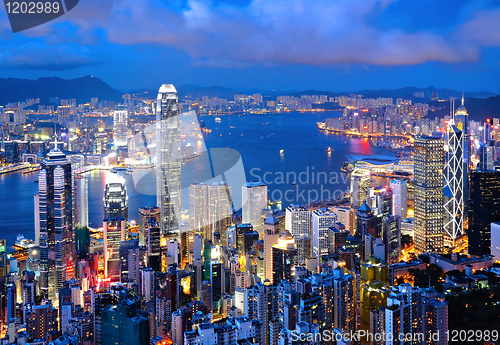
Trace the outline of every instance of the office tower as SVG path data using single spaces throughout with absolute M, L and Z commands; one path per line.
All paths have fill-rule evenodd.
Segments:
M 261 182 L 247 182 L 242 188 L 242 223 L 249 223 L 253 225 L 254 230 L 258 232 L 261 237 L 263 235 L 262 216 L 263 210 L 267 209 L 267 186 Z
M 467 169 L 464 159 L 464 154 L 465 134 L 455 125 L 454 116 L 449 121 L 447 130 L 446 163 L 444 171 L 444 189 L 443 193 L 444 197 L 444 224 L 445 236 L 453 240 L 453 247 L 455 239 L 463 234 L 464 207 L 465 203 L 464 195 L 465 181 L 468 177 L 467 172 L 464 173 L 464 169 Z M 463 112 L 460 108 L 456 112 Z M 463 123 L 459 123 L 461 124 L 463 129 Z
M 293 205 L 286 208 L 285 225 L 285 229 L 289 231 L 293 236 L 306 235 L 311 235 L 311 212 L 302 206 Z
M 157 206 L 159 206 L 161 215 L 160 220 L 160 226 L 163 237 L 180 237 L 181 197 L 181 157 L 180 142 L 179 109 L 177 92 L 173 84 L 163 84 L 159 89 L 157 101 L 156 120 L 156 154 Z
M 491 239 L 490 243 L 491 253 L 494 257 L 493 259 L 496 263 L 500 261 L 500 222 L 494 222 L 492 223 L 491 224 Z
M 458 130 L 462 132 L 463 155 L 463 167 L 462 171 L 463 189 L 463 205 L 464 215 L 467 216 L 468 212 L 469 186 L 469 176 L 471 169 L 471 143 L 469 127 L 469 122 L 467 110 L 464 106 L 464 97 L 462 94 L 462 104 L 455 112 L 453 121 L 455 126 Z
M 478 150 L 479 162 L 476 169 L 485 171 L 490 170 L 494 170 L 495 146 L 495 141 L 493 140 L 487 140 L 484 144 L 480 146 Z
M 390 182 L 390 186 L 392 190 L 392 215 L 396 215 L 403 219 L 407 219 L 407 182 L 400 180 L 394 180 Z
M 484 171 L 477 170 L 471 171 L 470 178 L 469 220 L 468 238 L 469 255 L 481 255 L 490 254 L 491 234 L 491 223 L 500 221 L 500 171 Z
M 389 295 L 390 289 L 388 282 L 388 266 L 385 261 L 379 258 L 372 257 L 361 263 L 360 286 L 360 305 L 361 329 L 370 332 L 371 316 L 370 311 L 374 309 L 378 309 L 385 306 L 387 297 Z
M 75 243 L 76 255 L 79 261 L 80 260 L 86 260 L 89 253 L 90 239 L 90 233 L 89 228 L 85 226 L 86 227 L 77 227 L 75 230 Z
M 335 213 L 329 209 L 325 208 L 320 209 L 316 210 L 312 213 L 312 235 L 313 253 L 313 257 L 320 259 L 321 255 L 328 255 L 329 246 L 328 237 L 328 232 L 330 227 L 334 226 L 334 223 L 337 222 L 337 217 Z
M 362 239 L 368 234 L 375 238 L 377 237 L 377 218 L 373 213 L 371 209 L 365 201 L 359 208 L 357 212 L 356 229 L 356 236 Z
M 103 230 L 103 241 L 104 263 L 104 276 L 114 282 L 120 281 L 120 242 L 125 241 L 126 231 L 126 227 L 125 225 L 126 221 L 124 217 L 118 218 L 104 218 L 103 223 L 104 223 Z
M 24 316 L 26 325 L 26 330 L 31 340 L 32 339 L 46 339 L 48 332 L 58 330 L 58 324 L 57 320 L 58 316 L 58 311 L 56 308 L 52 307 L 51 303 L 41 305 L 36 305 L 32 304 L 26 305 L 25 314 Z
M 114 141 L 113 143 L 115 147 L 127 146 L 127 136 L 128 116 L 128 112 L 127 108 L 123 105 L 117 105 L 114 110 L 113 115 L 113 137 Z
M 309 235 L 300 235 L 296 237 L 295 236 L 295 240 L 297 251 L 297 265 L 301 265 L 305 263 L 307 259 L 311 258 L 311 253 L 312 245 L 311 236 Z
M 338 328 L 346 332 L 354 331 L 356 322 L 354 309 L 355 309 L 354 293 L 355 283 L 354 275 L 345 273 L 343 269 L 334 269 L 334 276 L 335 278 L 333 282 L 334 286 L 333 300 L 333 325 Z
M 383 217 L 383 231 L 382 233 L 383 243 L 385 247 L 385 254 L 382 258 L 386 260 L 389 265 L 399 262 L 401 255 L 401 225 L 400 216 L 396 216 L 391 215 Z
M 120 244 L 120 281 L 125 284 L 127 283 L 138 284 L 139 280 L 140 257 L 139 252 L 139 246 L 138 239 L 132 239 L 134 240 L 122 241 Z
M 138 310 L 137 303 L 128 303 L 124 302 L 106 307 L 101 314 L 102 332 L 101 336 L 104 344 L 139 345 L 150 345 L 150 338 L 149 321 L 146 315 Z
M 189 224 L 190 230 L 194 231 L 199 234 L 201 234 L 206 238 L 211 240 L 212 236 L 207 234 L 208 228 L 208 203 L 209 205 L 208 196 L 208 185 L 201 183 L 197 182 L 193 183 L 189 186 Z
M 265 278 L 272 282 L 273 272 L 273 264 L 272 260 L 268 260 L 272 257 L 272 251 L 273 245 L 278 244 L 279 234 L 279 230 L 280 226 L 279 221 L 274 215 L 269 215 L 264 224 L 264 232 L 263 236 L 264 248 L 264 254 L 266 258 L 269 258 L 265 261 L 264 274 Z
M 424 319 L 423 320 L 424 336 L 426 340 L 426 345 L 447 345 L 448 341 L 447 337 L 441 337 L 443 336 L 435 337 L 436 334 L 442 335 L 447 333 L 448 329 L 448 302 L 439 297 L 436 291 L 432 288 L 423 288 Z
M 140 271 L 140 295 L 142 296 L 143 302 L 144 303 L 148 303 L 154 296 L 155 285 L 154 284 L 154 275 L 155 273 L 152 268 L 148 267 L 146 268 L 142 268 Z
M 413 344 L 428 344 L 423 340 L 424 322 L 424 307 L 422 290 L 418 287 L 413 287 L 410 283 L 405 283 L 398 286 L 393 287 L 387 299 L 387 306 L 385 309 L 385 333 L 393 335 L 387 338 L 386 344 L 400 344 L 399 339 L 403 338 L 411 334 L 414 340 Z M 415 337 L 422 333 L 421 340 Z
M 328 236 L 330 246 L 329 251 L 330 254 L 339 254 L 339 249 L 346 245 L 347 239 L 348 231 L 345 230 L 345 226 L 337 221 L 334 226 L 329 229 Z
M 355 227 L 355 214 L 354 210 L 349 207 L 336 207 L 332 210 L 336 213 L 338 217 L 338 222 L 342 223 L 347 228 L 345 229 L 349 231 L 350 235 L 354 235 Z
M 75 200 L 73 173 L 71 164 L 65 155 L 57 149 L 48 152 L 47 157 L 42 161 L 39 176 L 39 200 L 40 236 L 39 240 L 40 250 L 40 289 L 50 297 L 54 298 L 57 292 L 61 287 L 63 282 L 72 277 L 72 273 L 75 260 L 75 253 L 73 223 Z
M 294 237 L 286 230 L 279 235 L 278 243 L 272 246 L 272 254 L 271 258 L 272 264 L 272 269 L 273 273 L 271 282 L 278 284 L 283 279 L 290 281 L 294 281 L 295 275 L 295 267 L 297 256 L 297 252 Z
M 147 265 L 157 272 L 161 270 L 161 242 L 160 225 L 157 218 L 149 218 L 144 228 L 147 235 L 145 239 L 145 243 L 147 251 Z
M 219 313 L 221 306 L 221 302 L 222 296 L 224 292 L 224 277 L 223 266 L 221 258 L 220 247 L 215 246 L 211 249 L 210 272 L 210 280 L 212 296 L 212 309 L 214 313 Z
M 76 195 L 76 208 L 77 216 L 76 223 L 81 227 L 88 227 L 88 179 L 85 177 L 80 177 L 75 181 L 77 186 Z
M 438 138 L 426 136 L 420 136 L 415 139 L 414 148 L 415 153 L 414 162 L 414 179 L 415 221 L 414 240 L 416 253 L 423 253 L 427 252 L 436 253 L 442 252 L 443 248 L 443 176 L 444 158 L 443 141 Z
M 148 232 L 147 231 L 149 227 L 148 222 L 150 218 L 154 218 L 159 225 L 160 221 L 160 211 L 159 207 L 155 206 L 144 206 L 139 208 L 139 212 L 138 210 L 139 215 L 138 219 L 139 227 L 139 246 L 143 246 L 147 245 Z
M 128 198 L 126 188 L 125 181 L 123 177 L 113 177 L 112 180 L 106 183 L 105 188 L 103 200 L 104 218 L 125 218 L 125 225 L 127 228 L 128 214 Z
M 220 244 L 225 247 L 227 247 L 227 232 L 230 227 L 231 229 L 232 204 L 231 197 L 231 186 L 226 182 L 215 182 L 208 186 L 208 199 L 209 203 L 208 212 L 208 220 L 213 242 L 216 236 L 220 237 Z
M 369 174 L 365 176 L 351 176 L 351 186 L 350 190 L 351 194 L 351 204 L 353 208 L 357 208 L 365 202 L 367 197 L 367 192 L 370 185 L 370 179 Z
M 6 286 L 6 299 L 7 305 L 6 310 L 7 316 L 6 320 L 9 324 L 11 320 L 12 319 L 16 317 L 16 299 L 17 301 L 16 294 L 16 285 L 13 283 L 8 283 Z

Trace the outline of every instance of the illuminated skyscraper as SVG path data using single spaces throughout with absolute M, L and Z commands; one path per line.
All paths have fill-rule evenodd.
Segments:
M 278 243 L 272 246 L 272 282 L 276 284 L 280 283 L 283 278 L 291 282 L 295 279 L 295 265 L 297 257 L 297 250 L 295 244 L 294 237 L 286 230 L 279 235 Z
M 329 243 L 328 236 L 329 228 L 334 226 L 334 223 L 337 222 L 337 216 L 334 212 L 329 209 L 325 208 L 320 209 L 316 210 L 312 213 L 312 235 L 313 257 L 314 257 L 319 259 L 322 255 L 328 255 L 329 247 Z
M 261 182 L 247 182 L 242 188 L 242 223 L 251 223 L 254 230 L 258 232 L 262 238 L 263 233 L 262 214 L 263 210 L 267 209 L 267 186 Z
M 148 238 L 149 220 L 154 218 L 159 225 L 160 218 L 160 209 L 155 206 L 145 206 L 143 207 L 139 207 L 139 245 L 142 246 L 147 245 Z
M 122 105 L 117 105 L 113 113 L 114 127 L 113 126 L 114 140 L 114 146 L 117 147 L 123 146 L 127 146 L 127 138 L 128 112 L 126 107 Z
M 61 151 L 53 149 L 42 162 L 39 177 L 39 201 L 40 235 L 39 241 L 40 247 L 40 288 L 51 297 L 54 298 L 57 291 L 62 287 L 62 283 L 73 276 L 74 259 L 75 253 L 73 223 L 75 200 L 73 171 L 69 161 Z
M 456 111 L 457 123 L 455 121 L 455 116 L 448 122 L 447 137 L 447 145 L 445 146 L 447 153 L 446 165 L 444 171 L 444 178 L 445 182 L 444 193 L 444 224 L 445 236 L 449 237 L 453 242 L 459 236 L 463 234 L 463 228 L 465 197 L 464 192 L 468 177 L 467 172 L 467 164 L 464 160 L 465 134 L 462 130 L 466 128 L 467 121 L 466 116 L 466 111 L 463 105 Z
M 444 156 L 443 143 L 442 139 L 428 136 L 423 136 L 415 138 L 414 149 L 415 153 L 414 164 L 414 172 L 415 226 L 414 235 L 415 249 L 417 253 L 431 252 L 432 253 L 440 253 L 443 249 L 443 178 Z
M 392 189 L 392 215 L 396 215 L 403 219 L 407 219 L 407 185 L 406 181 L 396 180 L 390 181 L 390 186 Z
M 103 201 L 104 214 L 104 218 L 123 217 L 127 222 L 128 216 L 128 198 L 126 189 L 125 180 L 121 177 L 115 178 L 110 182 L 106 183 Z
M 157 101 L 156 120 L 156 165 L 157 205 L 160 209 L 160 226 L 163 237 L 180 237 L 181 194 L 181 160 L 178 98 L 176 88 L 171 84 L 163 84 L 159 89 Z
M 285 220 L 286 222 L 285 227 L 293 236 L 306 235 L 311 236 L 311 212 L 302 206 L 297 206 L 293 205 L 286 208 L 286 215 Z

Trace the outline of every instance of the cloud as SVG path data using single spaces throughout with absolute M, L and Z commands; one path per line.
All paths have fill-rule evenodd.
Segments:
M 99 58 L 87 48 L 79 46 L 60 45 L 54 46 L 36 43 L 29 43 L 9 49 L 4 49 L 0 48 L 0 65 L 4 68 L 11 68 L 41 70 L 56 71 L 68 70 L 90 65 L 98 64 Z
M 429 30 L 409 31 L 387 25 L 381 28 L 372 24 L 371 16 L 383 12 L 393 0 L 254 0 L 244 7 L 222 3 L 215 6 L 208 0 L 190 0 L 184 8 L 169 8 L 164 2 L 152 0 L 119 0 L 107 1 L 89 0 L 80 2 L 74 10 L 54 22 L 26 31 L 26 35 L 37 37 L 46 37 L 47 42 L 52 44 L 69 41 L 91 46 L 101 42 L 94 32 L 101 29 L 105 32 L 105 40 L 113 44 L 124 45 L 137 45 L 150 44 L 166 47 L 173 47 L 190 55 L 193 66 L 227 67 L 234 68 L 255 65 L 285 65 L 289 64 L 318 65 L 360 64 L 385 66 L 421 64 L 432 61 L 448 63 L 474 62 L 479 60 L 483 46 L 500 45 L 500 13 L 498 9 L 478 13 L 468 22 L 441 32 Z M 75 29 L 70 35 L 60 23 L 68 20 Z

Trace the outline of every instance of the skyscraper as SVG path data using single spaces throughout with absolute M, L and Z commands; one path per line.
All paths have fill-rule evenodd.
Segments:
M 262 214 L 263 210 L 267 208 L 267 185 L 261 182 L 247 182 L 242 188 L 242 223 L 251 223 L 254 229 L 261 236 L 263 235 Z
M 415 215 L 415 227 L 414 234 L 415 249 L 417 253 L 431 252 L 432 253 L 441 252 L 443 249 L 443 178 L 444 156 L 443 143 L 442 139 L 428 136 L 420 136 L 415 139 L 414 147 L 415 155 L 414 161 Z
M 73 223 L 75 212 L 75 205 L 74 180 L 71 164 L 62 151 L 54 148 L 41 163 L 41 170 L 39 174 L 39 201 L 40 235 L 39 241 L 40 247 L 40 288 L 53 298 L 64 282 L 72 275 L 75 259 L 75 253 Z
M 456 111 L 457 117 L 457 124 L 454 116 L 449 121 L 447 130 L 446 161 L 444 172 L 444 180 L 445 184 L 444 191 L 444 224 L 445 236 L 449 237 L 453 241 L 459 236 L 463 234 L 464 207 L 465 203 L 464 192 L 465 185 L 468 178 L 466 162 L 464 162 L 464 156 L 465 134 L 462 130 L 466 127 L 466 121 L 461 114 L 467 115 L 466 111 L 463 105 Z
M 139 245 L 142 246 L 147 245 L 148 237 L 149 219 L 154 218 L 159 225 L 160 219 L 160 209 L 156 206 L 145 206 L 143 207 L 139 207 Z
M 117 147 L 123 146 L 127 146 L 127 135 L 128 115 L 128 111 L 126 107 L 122 105 L 117 105 L 113 113 L 113 122 L 114 146 Z
M 289 281 L 294 281 L 295 272 L 294 265 L 296 264 L 297 254 L 294 237 L 286 230 L 279 235 L 278 243 L 272 246 L 272 263 L 273 267 L 272 282 L 276 284 L 280 283 L 283 278 Z
M 464 97 L 462 94 L 462 103 L 460 107 L 455 111 L 454 120 L 454 124 L 462 133 L 463 141 L 462 139 L 463 147 L 463 167 L 462 171 L 463 177 L 463 191 L 464 213 L 466 217 L 468 213 L 469 185 L 469 176 L 471 169 L 471 142 L 469 130 L 468 115 L 466 108 L 464 106 Z
M 304 207 L 300 206 L 293 205 L 286 208 L 285 227 L 293 236 L 306 235 L 311 235 L 311 212 Z
M 77 190 L 76 191 L 77 200 L 76 201 L 76 213 L 77 211 L 76 221 L 80 227 L 88 227 L 88 182 L 87 178 L 83 177 L 79 177 L 76 181 Z
M 337 220 L 337 217 L 335 213 L 329 209 L 325 208 L 320 209 L 316 210 L 312 213 L 312 234 L 313 256 L 314 257 L 319 259 L 322 255 L 328 255 L 329 247 L 329 243 L 328 236 L 329 228 L 334 226 L 334 224 Z
M 392 214 L 398 216 L 402 219 L 407 219 L 407 185 L 406 181 L 398 180 L 394 180 L 390 182 L 390 186 L 392 189 Z
M 468 238 L 469 254 L 474 255 L 479 255 L 490 254 L 491 236 L 491 222 L 500 221 L 500 171 L 486 171 L 476 170 L 471 172 L 470 179 L 469 220 Z
M 160 209 L 161 218 L 160 221 L 161 232 L 163 237 L 180 237 L 181 194 L 181 160 L 178 98 L 176 88 L 171 84 L 163 84 L 159 89 L 157 101 L 156 120 L 156 167 L 157 205 Z
M 128 219 L 128 198 L 126 189 L 125 180 L 121 177 L 117 177 L 106 183 L 105 188 L 103 200 L 103 209 L 104 218 L 121 217 L 125 218 L 126 222 Z
M 104 263 L 104 272 L 105 278 L 109 278 L 111 281 L 116 282 L 120 280 L 120 242 L 125 241 L 125 218 L 121 217 L 115 217 L 113 218 L 104 218 L 103 225 L 103 241 Z

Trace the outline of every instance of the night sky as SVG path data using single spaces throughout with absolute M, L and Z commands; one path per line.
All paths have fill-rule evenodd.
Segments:
M 0 77 L 36 78 L 46 76 L 70 78 L 92 75 L 100 78 L 121 91 L 144 88 L 157 88 L 161 83 L 190 84 L 203 86 L 220 85 L 233 88 L 254 89 L 355 91 L 364 89 L 436 86 L 459 90 L 500 92 L 500 1 L 424 0 L 258 0 L 222 1 L 198 0 L 194 1 L 172 0 L 80 0 L 79 4 L 67 14 L 51 22 L 13 35 L 4 8 L 0 12 Z

